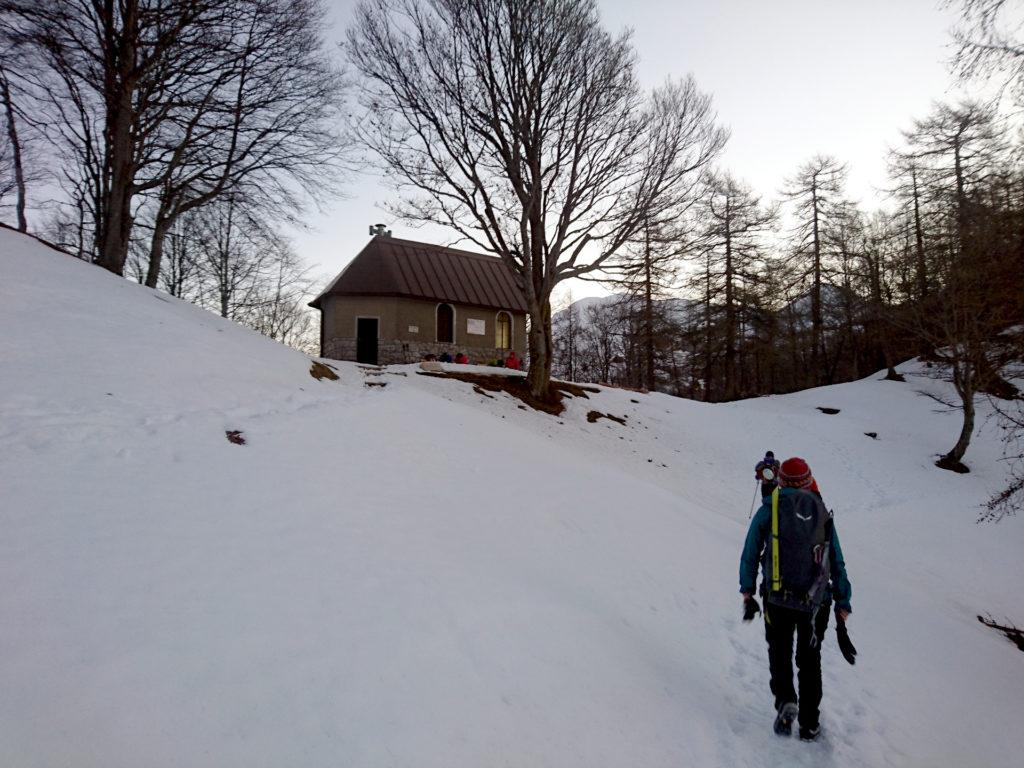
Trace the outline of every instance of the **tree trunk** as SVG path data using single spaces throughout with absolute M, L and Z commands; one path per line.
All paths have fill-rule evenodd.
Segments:
M 822 369 L 824 365 L 821 355 L 823 333 L 822 332 L 821 281 L 821 258 L 817 188 L 816 182 L 812 187 L 813 221 L 813 277 L 811 303 L 812 307 L 812 369 L 816 378 L 816 383 L 822 383 Z
M 953 378 L 955 387 L 961 399 L 963 418 L 962 428 L 958 440 L 952 449 L 936 463 L 939 467 L 963 473 L 970 470 L 961 462 L 970 444 L 973 433 L 975 418 L 973 368 L 971 362 L 955 362 L 953 366 Z
M 568 310 L 568 352 L 567 369 L 566 374 L 569 381 L 576 381 L 575 356 L 575 344 L 577 331 L 575 320 L 575 310 L 573 304 L 572 295 L 570 291 L 568 298 L 569 303 Z
M 132 133 L 134 108 L 131 82 L 135 75 L 136 57 L 135 41 L 138 34 L 138 7 L 135 1 L 124 3 L 121 11 L 122 29 L 119 34 L 115 27 L 115 13 L 112 0 L 105 0 L 103 14 L 106 21 L 105 72 L 104 94 L 106 110 L 104 131 L 106 144 L 105 171 L 107 182 L 103 207 L 106 215 L 100 226 L 99 249 L 99 265 L 121 276 L 127 256 L 132 225 L 132 201 L 135 170 Z
M 655 386 L 655 367 L 653 317 L 652 278 L 649 227 L 645 227 L 645 251 L 644 266 L 645 270 L 644 321 L 645 387 L 648 391 L 654 392 Z
M 962 162 L 960 141 L 956 140 L 954 144 L 954 165 L 956 188 L 957 209 L 956 213 L 957 235 L 957 256 L 961 256 L 965 245 L 966 223 L 966 210 L 967 206 L 964 173 Z
M 110 186 L 107 194 L 106 219 L 101 226 L 101 240 L 99 252 L 101 266 L 118 275 L 123 275 L 124 265 L 127 257 L 132 221 L 130 188 L 132 184 L 132 174 L 129 156 L 131 150 L 127 125 L 119 126 L 112 138 Z
M 17 222 L 17 227 L 20 232 L 27 232 L 26 207 L 26 188 L 22 162 L 20 141 L 18 136 L 8 80 L 4 71 L 0 70 L 0 95 L 3 101 L 6 114 L 8 130 L 8 137 L 12 147 L 12 154 L 17 192 L 16 210 Z
M 529 342 L 530 366 L 527 378 L 533 397 L 542 400 L 547 400 L 549 396 L 549 386 L 551 377 L 550 358 L 552 346 L 551 317 L 549 300 L 542 304 L 530 303 L 530 331 L 528 336 Z
M 881 287 L 881 263 L 872 259 L 868 264 L 871 284 L 872 318 L 876 337 L 881 350 L 887 371 L 885 379 L 902 382 L 906 380 L 895 370 L 888 326 L 886 319 Z
M 916 258 L 917 262 L 916 266 L 919 297 L 922 300 L 927 297 L 928 290 L 927 269 L 925 257 L 923 230 L 921 220 L 919 197 L 919 192 L 917 184 L 916 169 L 912 171 L 914 219 Z
M 964 397 L 963 402 L 963 422 L 961 432 L 956 444 L 944 458 L 957 463 L 961 462 L 969 446 L 973 432 L 975 415 L 973 401 L 973 397 Z
M 736 347 L 736 315 L 734 303 L 734 283 L 730 204 L 727 198 L 725 212 L 724 231 L 725 241 L 725 327 L 726 339 L 724 381 L 725 400 L 734 400 L 736 395 L 735 389 Z
M 158 283 L 166 235 L 172 223 L 171 219 L 158 213 L 155 223 L 151 244 L 147 273 L 145 283 L 147 287 L 155 289 Z
M 713 372 L 712 365 L 712 333 L 711 310 L 710 267 L 709 265 L 706 275 L 705 316 L 705 348 L 704 371 L 704 402 L 711 402 L 711 381 Z

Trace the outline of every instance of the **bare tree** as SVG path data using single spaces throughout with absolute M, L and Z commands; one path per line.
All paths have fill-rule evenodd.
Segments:
M 134 197 L 147 186 L 140 179 L 140 170 L 147 160 L 153 134 L 163 120 L 179 83 L 182 61 L 194 56 L 204 37 L 203 15 L 217 12 L 215 0 L 1 0 L 12 41 L 34 47 L 47 67 L 35 74 L 34 86 L 47 98 L 52 115 L 51 129 L 59 135 L 67 155 L 76 167 L 66 169 L 73 183 L 87 188 L 94 217 L 94 241 L 98 264 L 122 275 L 130 243 L 134 214 Z
M 792 203 L 797 224 L 793 234 L 794 241 L 791 259 L 798 267 L 797 275 L 802 281 L 810 277 L 810 301 L 812 334 L 811 341 L 811 367 L 815 384 L 825 381 L 822 294 L 827 255 L 826 246 L 826 228 L 830 227 L 841 209 L 846 172 L 846 168 L 832 157 L 818 155 L 802 165 L 783 190 L 783 197 Z
M 186 216 L 177 220 L 166 236 L 167 247 L 166 252 L 165 268 L 161 270 L 159 287 L 172 296 L 196 302 L 200 291 L 201 268 L 198 259 L 198 247 L 190 235 L 191 227 Z
M 4 50 L 0 55 L 0 102 L 2 102 L 7 128 L 6 135 L 10 158 L 10 175 L 16 195 L 16 209 L 17 229 L 22 232 L 27 231 L 26 208 L 26 179 L 22 156 L 23 152 L 22 138 L 19 136 L 17 112 L 12 95 L 12 88 L 9 75 L 8 51 Z M 4 197 L 8 191 L 0 187 L 0 198 Z M 0 184 L 4 184 L 2 179 L 7 177 L 6 172 L 0 179 Z M 6 160 L 6 151 L 2 160 Z
M 308 268 L 304 267 L 288 243 L 274 232 L 267 240 L 271 248 L 269 262 L 263 272 L 252 305 L 239 321 L 270 338 L 308 353 L 316 354 L 319 339 L 313 336 L 314 322 L 313 314 L 307 304 L 314 288 Z
M 560 369 L 559 374 L 569 381 L 576 381 L 577 363 L 581 332 L 581 311 L 574 300 L 571 287 L 566 292 L 560 307 L 555 308 L 552 322 L 552 362 L 553 370 Z M 554 318 L 557 314 L 557 323 Z
M 912 153 L 891 150 L 889 157 L 889 174 L 894 183 L 889 192 L 905 215 L 904 219 L 914 246 L 914 257 L 916 300 L 924 300 L 928 295 L 932 276 L 926 251 L 925 219 L 928 214 L 926 209 L 929 204 L 928 200 L 924 199 L 925 183 L 923 176 L 922 161 Z
M 956 50 L 951 63 L 953 68 L 962 80 L 995 80 L 1002 90 L 1008 89 L 1019 104 L 1024 96 L 1024 41 L 1018 35 L 1020 29 L 1019 18 L 1014 17 L 1016 4 L 1005 0 L 944 0 L 944 6 L 959 8 L 960 22 L 953 32 Z
M 196 243 L 203 285 L 200 303 L 226 318 L 240 320 L 259 303 L 259 287 L 271 253 L 267 243 L 268 233 L 259 220 L 230 194 L 227 198 L 207 206 L 192 218 L 192 235 Z
M 867 311 L 865 321 L 881 353 L 886 369 L 886 379 L 901 382 L 905 379 L 894 368 L 896 362 L 892 339 L 892 274 L 901 257 L 901 240 L 905 233 L 897 217 L 882 212 L 878 212 L 867 220 L 862 229 L 863 242 L 857 252 L 864 265 L 861 277 L 867 284 Z
M 993 108 L 972 102 L 957 105 L 937 104 L 929 116 L 916 122 L 906 135 L 908 147 L 903 154 L 920 164 L 925 198 L 933 202 L 928 223 L 936 248 L 938 291 L 911 306 L 906 316 L 914 333 L 928 344 L 930 355 L 940 363 L 942 372 L 948 373 L 960 399 L 963 418 L 960 434 L 953 448 L 937 463 L 940 467 L 966 472 L 963 460 L 974 430 L 975 398 L 995 376 L 990 341 L 1011 318 L 1012 303 L 999 298 L 1005 287 L 1016 283 L 1007 265 L 1021 253 L 1016 242 L 1021 230 L 1007 227 L 1004 193 L 1009 192 L 999 172 L 1007 148 Z M 1005 276 L 993 283 L 995 277 L 1005 272 Z
M 105 268 L 123 275 L 137 215 L 146 202 L 151 226 L 150 261 L 145 282 L 156 287 L 164 238 L 177 217 L 229 192 L 256 198 L 281 217 L 296 211 L 300 194 L 323 193 L 331 188 L 339 150 L 341 76 L 324 49 L 320 36 L 325 10 L 318 0 L 0 0 L 11 40 L 34 48 L 43 64 L 31 73 L 34 89 L 47 104 L 51 136 L 62 152 L 66 188 L 79 212 L 90 218 L 92 234 L 82 246 Z
M 348 35 L 350 60 L 362 77 L 362 94 L 367 113 L 360 132 L 405 196 L 393 208 L 408 220 L 443 224 L 483 249 L 500 256 L 519 278 L 530 316 L 530 386 L 535 397 L 547 397 L 551 366 L 550 296 L 559 281 L 596 271 L 649 221 L 655 227 L 671 219 L 699 173 L 722 147 L 727 135 L 715 125 L 709 97 L 699 92 L 692 78 L 666 85 L 645 102 L 635 76 L 635 56 L 627 33 L 614 38 L 601 28 L 594 0 L 431 0 L 362 0 Z
M 952 63 L 961 81 L 996 80 L 1003 91 L 1008 89 L 1018 106 L 1024 101 L 1024 41 L 1019 36 L 1019 23 L 1013 18 L 1014 8 L 1005 0 L 947 0 L 946 5 L 960 7 L 961 23 L 954 32 L 957 51 Z M 1019 266 L 1024 255 L 1024 203 L 1022 199 L 1017 156 L 1014 171 L 1003 175 L 1000 185 L 1007 192 L 1002 202 L 1005 224 L 1002 248 L 994 248 L 986 242 L 988 254 L 998 253 L 1001 265 L 1014 265 L 990 282 L 995 289 L 987 298 L 1006 319 L 1024 317 L 1024 285 L 1021 280 Z M 1024 435 L 1024 414 L 1019 399 L 1004 405 L 993 399 L 1000 426 L 1003 430 L 1006 448 L 1003 456 L 1011 465 L 1010 481 L 1005 489 L 991 498 L 981 519 L 997 521 L 1007 514 L 1013 514 L 1024 502 L 1024 457 L 1020 449 Z M 1024 356 L 1024 340 L 1018 332 L 1010 356 L 1019 360 Z M 990 337 L 989 346 L 998 349 L 1004 344 Z
M 214 22 L 208 19 L 203 58 L 188 63 L 188 90 L 171 106 L 154 139 L 154 162 L 148 173 L 157 183 L 154 194 L 153 221 L 146 285 L 157 287 L 166 235 L 178 217 L 227 194 L 246 198 L 249 209 L 258 206 L 280 220 L 297 213 L 301 205 L 300 193 L 320 199 L 337 188 L 348 143 L 341 132 L 344 85 L 341 71 L 325 52 L 320 34 L 325 10 L 319 0 L 233 0 L 228 11 Z
M 621 344 L 623 332 L 623 322 L 620 304 L 614 301 L 595 303 L 586 308 L 583 337 L 585 367 L 597 377 L 597 381 L 604 383 L 612 383 L 615 379 L 613 373 L 617 359 L 621 362 L 622 356 Z
M 778 212 L 776 207 L 763 207 L 751 190 L 728 174 L 721 174 L 709 178 L 705 192 L 701 195 L 698 218 L 700 228 L 690 252 L 701 261 L 704 272 L 706 303 L 715 302 L 720 305 L 722 321 L 723 353 L 723 398 L 728 400 L 737 397 L 740 374 L 738 362 L 740 351 L 740 323 L 748 302 L 746 286 L 760 282 L 767 269 L 765 238 L 777 222 Z
M 1024 508 L 1024 403 L 1019 399 L 1009 403 L 994 402 L 999 419 L 999 425 L 1003 433 L 1004 452 L 1003 459 L 1010 467 L 1008 481 L 1002 490 L 992 495 L 985 506 L 985 510 L 979 517 L 979 521 L 997 522 L 1006 516 L 1015 514 L 1019 509 Z M 1018 355 L 1024 354 L 1024 349 L 1020 349 Z
M 608 260 L 602 270 L 602 282 L 617 292 L 622 292 L 627 299 L 623 306 L 633 310 L 637 316 L 641 361 L 639 383 L 650 392 L 656 390 L 656 346 L 660 334 L 657 302 L 667 297 L 677 288 L 678 276 L 685 244 L 681 218 L 670 226 L 664 225 L 657 229 L 645 222 L 634 240 L 626 244 L 623 249 Z M 682 218 L 684 210 L 677 214 Z
M 949 218 L 940 228 L 947 234 L 946 255 L 953 259 L 962 252 L 970 213 L 969 205 L 972 189 L 985 182 L 1006 149 L 994 109 L 976 102 L 965 102 L 957 105 L 938 103 L 926 118 L 915 121 L 913 129 L 905 133 L 907 148 L 903 153 L 907 162 L 916 163 L 922 174 L 926 197 L 937 204 L 938 213 Z

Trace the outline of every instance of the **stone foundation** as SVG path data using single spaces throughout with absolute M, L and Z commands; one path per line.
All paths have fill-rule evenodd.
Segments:
M 499 350 L 492 347 L 469 347 L 452 344 L 433 342 L 393 341 L 381 339 L 378 343 L 378 364 L 383 365 L 416 363 L 424 359 L 426 355 L 433 354 L 439 359 L 446 351 L 454 358 L 459 351 L 468 355 L 471 364 L 486 365 L 498 358 L 505 359 L 509 350 Z M 335 338 L 325 339 L 322 353 L 325 358 L 349 361 L 357 361 L 357 347 L 355 338 Z

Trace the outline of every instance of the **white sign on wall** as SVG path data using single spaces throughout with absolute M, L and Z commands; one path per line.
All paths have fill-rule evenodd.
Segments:
M 467 319 L 467 333 L 474 335 L 486 335 L 486 321 L 482 319 L 471 319 Z
M 417 333 L 420 331 L 419 330 L 418 326 L 413 325 L 409 325 L 411 326 L 408 326 L 408 332 L 411 333 Z

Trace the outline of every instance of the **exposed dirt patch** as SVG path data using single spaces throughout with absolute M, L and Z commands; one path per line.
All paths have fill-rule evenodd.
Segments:
M 317 361 L 313 361 L 310 370 L 310 375 L 318 380 L 326 379 L 331 380 L 338 380 L 339 376 L 334 371 L 331 367 L 323 363 Z
M 233 444 L 240 445 L 246 445 L 246 440 L 240 430 L 227 430 L 225 432 L 227 440 Z
M 840 413 L 840 409 L 833 408 L 827 407 L 820 407 L 820 406 L 816 408 L 823 413 L 830 415 L 834 415 Z
M 493 395 L 488 394 L 487 392 L 478 385 L 474 385 L 473 388 L 474 392 L 490 399 L 494 399 Z
M 620 417 L 609 414 L 607 414 L 594 410 L 590 410 L 587 415 L 587 422 L 594 423 L 600 419 L 603 418 L 616 422 L 622 425 L 626 425 L 626 417 Z
M 865 432 L 864 434 L 869 437 L 877 441 L 878 437 L 878 436 L 877 432 Z
M 368 388 L 382 388 L 387 386 L 387 382 L 373 381 L 365 381 L 364 386 Z
M 989 627 L 1001 632 L 1012 642 L 1016 645 L 1019 650 L 1024 651 L 1024 631 L 1011 624 L 999 624 L 990 616 L 986 618 L 980 615 L 976 616 L 980 622 Z
M 564 397 L 579 397 L 588 398 L 588 393 L 600 393 L 599 389 L 561 381 L 552 380 L 550 384 L 551 396 L 549 400 L 540 400 L 532 396 L 526 377 L 497 374 L 483 374 L 449 371 L 442 372 L 426 371 L 417 371 L 418 375 L 460 380 L 474 385 L 474 391 L 483 394 L 480 390 L 491 392 L 505 392 L 520 400 L 533 409 L 558 416 L 565 408 L 563 401 Z

